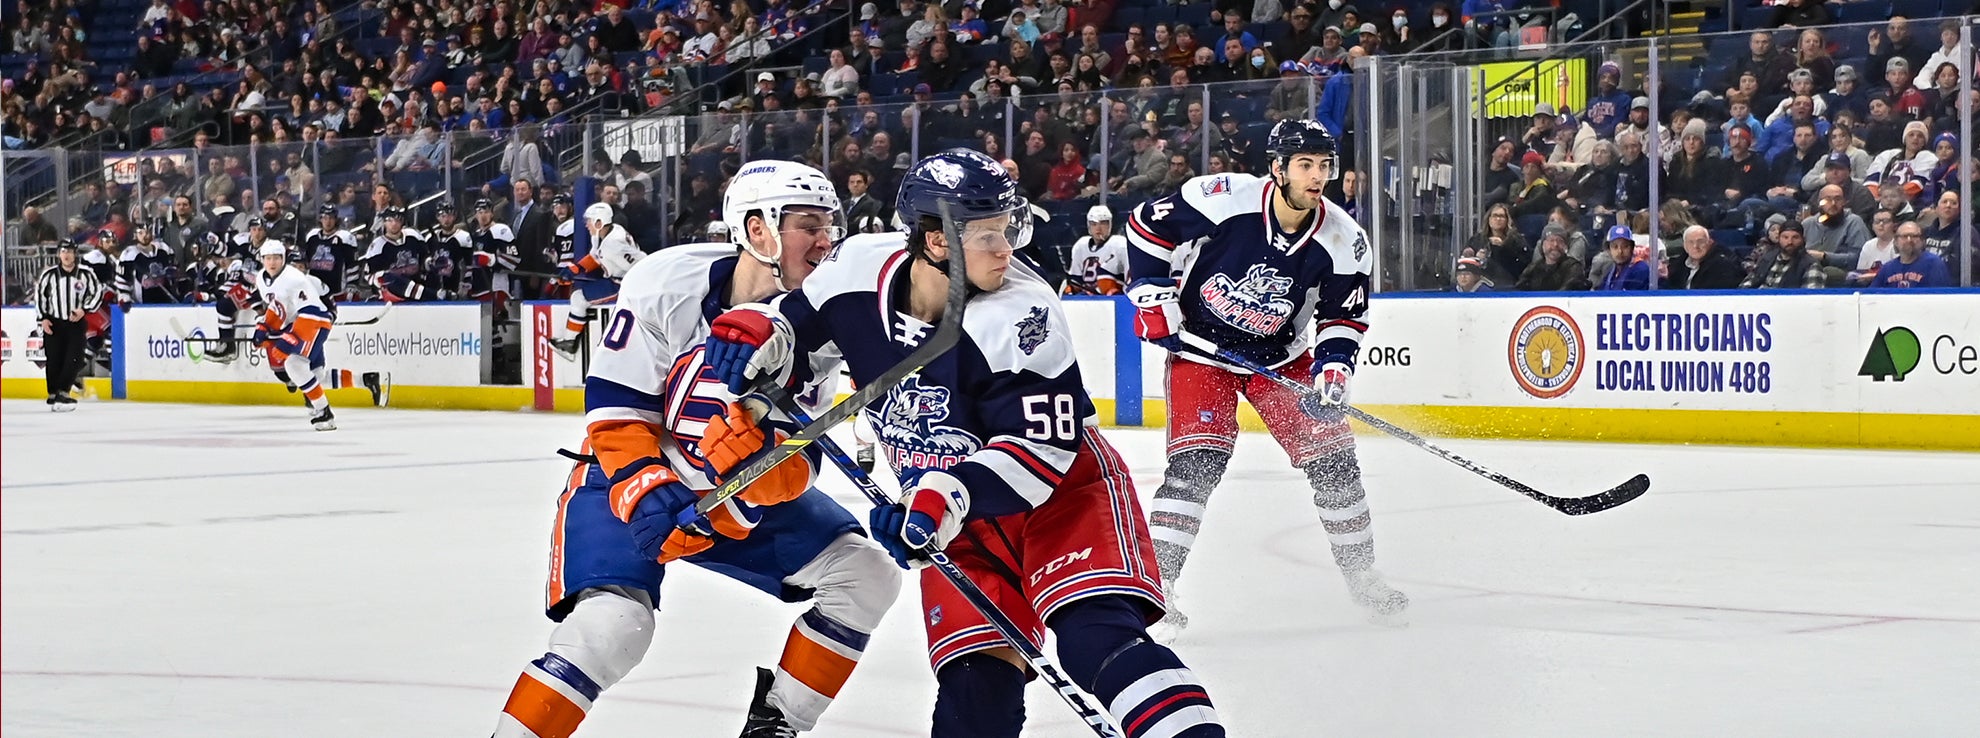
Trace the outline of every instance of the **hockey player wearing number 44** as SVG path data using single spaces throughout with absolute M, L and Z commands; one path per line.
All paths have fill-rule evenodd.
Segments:
M 1178 656 L 1145 632 L 1164 612 L 1154 554 L 1126 464 L 1096 429 L 1097 417 L 1074 360 L 1073 337 L 1053 288 L 1012 255 L 1028 241 L 1030 209 L 998 162 L 976 151 L 952 149 L 921 160 L 904 176 L 896 204 L 909 233 L 858 235 L 847 240 L 797 289 L 772 303 L 729 311 L 711 324 L 710 362 L 734 391 L 761 376 L 782 376 L 791 366 L 816 371 L 821 356 L 834 374 L 841 355 L 854 383 L 870 384 L 924 344 L 948 308 L 949 260 L 963 257 L 971 292 L 959 342 L 890 390 L 871 413 L 890 465 L 906 491 L 900 503 L 873 509 L 869 529 L 903 567 L 924 566 L 932 552 L 944 551 L 1036 645 L 1050 628 L 1066 676 L 1104 703 L 1129 738 L 1225 736 L 1209 697 Z M 938 687 L 931 734 L 935 738 L 1013 738 L 1023 729 L 1026 663 L 938 569 L 925 568 L 921 580 L 922 617 Z M 954 218 L 960 244 L 944 226 L 944 212 Z
M 1181 346 L 1180 333 L 1194 334 L 1298 380 L 1314 382 L 1320 401 L 1305 401 L 1283 387 L 1184 352 L 1168 357 L 1168 469 L 1150 510 L 1164 582 L 1172 595 L 1213 491 L 1228 468 L 1237 435 L 1236 399 L 1244 393 L 1309 483 L 1336 562 L 1345 575 L 1352 600 L 1385 620 L 1407 608 L 1407 596 L 1389 587 L 1372 568 L 1374 553 L 1370 519 L 1351 432 L 1340 411 L 1363 332 L 1372 255 L 1363 229 L 1320 193 L 1337 169 L 1337 144 L 1327 130 L 1311 120 L 1287 120 L 1276 124 L 1269 135 L 1270 177 L 1222 173 L 1190 179 L 1176 192 L 1141 205 L 1129 219 L 1129 300 L 1137 308 L 1136 334 L 1175 353 Z M 1173 608 L 1157 632 L 1171 639 L 1188 621 Z
M 759 418 L 736 403 L 702 363 L 709 321 L 730 306 L 767 299 L 800 283 L 843 234 L 834 187 L 816 169 L 790 162 L 756 161 L 737 174 L 724 196 L 723 216 L 732 225 L 733 243 L 680 245 L 643 260 L 627 272 L 586 379 L 587 450 L 596 458 L 576 465 L 558 505 L 546 613 L 557 622 L 548 651 L 524 669 L 500 716 L 496 738 L 563 738 L 576 729 L 594 702 L 639 663 L 651 643 L 663 574 L 676 558 L 719 573 L 785 601 L 814 603 L 791 627 L 776 671 L 759 669 L 755 696 L 742 731 L 743 738 L 786 738 L 812 728 L 851 675 L 873 631 L 898 595 L 901 575 L 848 511 L 811 486 L 817 458 L 803 455 L 787 460 L 702 519 L 693 506 L 727 474 L 788 432 L 782 415 Z M 802 394 L 812 408 L 835 395 L 828 380 Z

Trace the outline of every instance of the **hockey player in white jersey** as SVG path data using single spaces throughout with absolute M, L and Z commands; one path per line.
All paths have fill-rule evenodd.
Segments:
M 1173 590 L 1196 537 L 1210 496 L 1229 464 L 1237 434 L 1236 399 L 1243 393 L 1308 481 L 1335 560 L 1345 575 L 1351 599 L 1383 618 L 1406 608 L 1407 597 L 1388 586 L 1375 571 L 1371 522 L 1351 432 L 1341 412 L 1365 323 L 1372 253 L 1365 233 L 1345 211 L 1319 194 L 1338 169 L 1336 141 L 1318 122 L 1290 119 L 1276 124 L 1269 136 L 1270 176 L 1219 174 L 1191 178 L 1175 192 L 1140 205 L 1129 219 L 1130 299 L 1137 309 L 1136 332 L 1142 338 L 1175 352 L 1183 332 L 1198 336 L 1297 380 L 1313 382 L 1321 401 L 1311 401 L 1271 382 L 1183 352 L 1168 359 L 1168 468 L 1151 508 L 1150 518 L 1165 585 Z M 1172 608 L 1160 635 L 1171 638 L 1187 621 Z
M 575 467 L 558 505 L 546 614 L 557 622 L 548 651 L 525 667 L 499 719 L 496 738 L 563 738 L 575 730 L 593 704 L 641 660 L 652 640 L 661 582 L 671 560 L 683 559 L 789 602 L 813 603 L 792 625 L 776 670 L 759 669 L 755 694 L 742 733 L 745 738 L 786 738 L 813 727 L 856 667 L 870 635 L 899 593 L 900 574 L 847 510 L 813 487 L 817 457 L 795 456 L 702 519 L 692 509 L 713 482 L 783 435 L 783 416 L 755 420 L 702 366 L 709 321 L 730 306 L 759 302 L 798 286 L 843 234 L 834 187 L 815 169 L 791 162 L 759 161 L 746 164 L 725 193 L 723 209 L 735 242 L 680 245 L 643 260 L 626 273 L 619 299 L 609 312 L 586 384 L 587 460 Z M 799 399 L 816 410 L 834 395 L 830 381 L 810 386 Z
M 1103 204 L 1090 207 L 1086 217 L 1088 233 L 1073 243 L 1068 256 L 1068 277 L 1065 294 L 1117 295 L 1122 293 L 1126 281 L 1127 267 L 1127 243 L 1125 237 L 1113 232 L 1113 212 Z
M 583 219 L 592 244 L 588 255 L 559 270 L 558 278 L 572 284 L 567 319 L 558 336 L 550 341 L 551 347 L 568 356 L 574 356 L 578 346 L 577 341 L 587 322 L 591 309 L 609 307 L 617 298 L 622 278 L 645 255 L 625 228 L 614 223 L 615 215 L 612 205 L 601 202 L 587 206 Z
M 258 253 L 262 268 L 256 275 L 257 288 L 265 306 L 264 312 L 255 327 L 253 342 L 266 350 L 269 364 L 278 378 L 302 393 L 312 412 L 311 424 L 319 431 L 335 430 L 334 414 L 318 378 L 318 371 L 324 366 L 323 344 L 328 338 L 334 319 L 330 309 L 321 299 L 324 287 L 320 281 L 287 263 L 287 248 L 270 239 L 260 246 Z

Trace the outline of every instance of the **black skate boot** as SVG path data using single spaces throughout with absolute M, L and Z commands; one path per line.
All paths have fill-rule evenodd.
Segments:
M 862 471 L 870 473 L 874 470 L 876 462 L 875 444 L 861 444 L 856 451 L 856 463 Z
M 332 431 L 337 429 L 334 419 L 334 414 L 330 408 L 326 406 L 312 416 L 311 423 L 314 428 L 319 431 Z
M 757 683 L 752 704 L 740 738 L 795 738 L 799 732 L 789 724 L 779 710 L 767 704 L 767 698 L 775 678 L 774 672 L 766 668 L 758 667 L 757 672 Z
M 236 343 L 230 331 L 225 331 L 222 338 L 213 340 L 206 343 L 205 358 L 212 361 L 225 363 L 234 361 L 237 357 Z
M 553 349 L 567 358 L 574 359 L 577 357 L 579 345 L 576 337 L 562 338 L 552 339 L 548 342 Z

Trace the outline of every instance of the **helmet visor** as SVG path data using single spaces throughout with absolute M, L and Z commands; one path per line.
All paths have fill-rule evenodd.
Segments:
M 811 239 L 823 238 L 832 243 L 836 243 L 844 238 L 847 230 L 842 210 L 811 206 L 790 206 L 782 209 L 780 227 L 784 241 L 788 243 L 798 238 Z
M 961 230 L 962 245 L 966 250 L 984 252 L 1003 252 L 1018 249 L 1028 244 L 1032 236 L 1033 215 L 1029 203 L 1022 198 L 1018 198 L 1015 206 L 1006 212 L 965 222 Z

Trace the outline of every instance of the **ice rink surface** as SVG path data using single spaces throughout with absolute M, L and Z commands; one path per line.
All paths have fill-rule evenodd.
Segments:
M 1346 601 L 1303 480 L 1266 436 L 1245 436 L 1180 585 L 1192 626 L 1175 647 L 1205 681 L 1234 736 L 1972 736 L 1980 727 L 1980 455 L 1452 441 L 1451 448 L 1557 495 L 1582 495 L 1647 471 L 1656 485 L 1645 499 L 1587 518 L 1567 518 L 1393 440 L 1365 437 L 1361 447 L 1382 570 L 1415 600 L 1407 628 L 1370 626 Z M 8 737 L 486 737 L 520 666 L 542 653 L 551 624 L 540 615 L 549 525 L 567 463 L 551 454 L 583 432 L 576 416 L 339 408 L 339 432 L 311 432 L 300 408 L 87 403 L 75 414 L 52 415 L 40 403 L 7 401 L 0 411 L 2 733 Z M 726 738 L 739 732 L 755 665 L 773 664 L 796 607 L 688 566 L 673 566 L 665 589 L 658 636 L 644 663 L 602 699 L 578 736 Z M 924 736 L 933 694 L 911 590 L 875 636 L 868 657 L 814 736 Z M 1113 431 L 1146 499 L 1163 471 L 1159 431 Z M 1089 736 L 1049 692 L 1033 684 L 1028 736 Z M 851 506 L 860 499 L 834 470 L 823 483 Z

